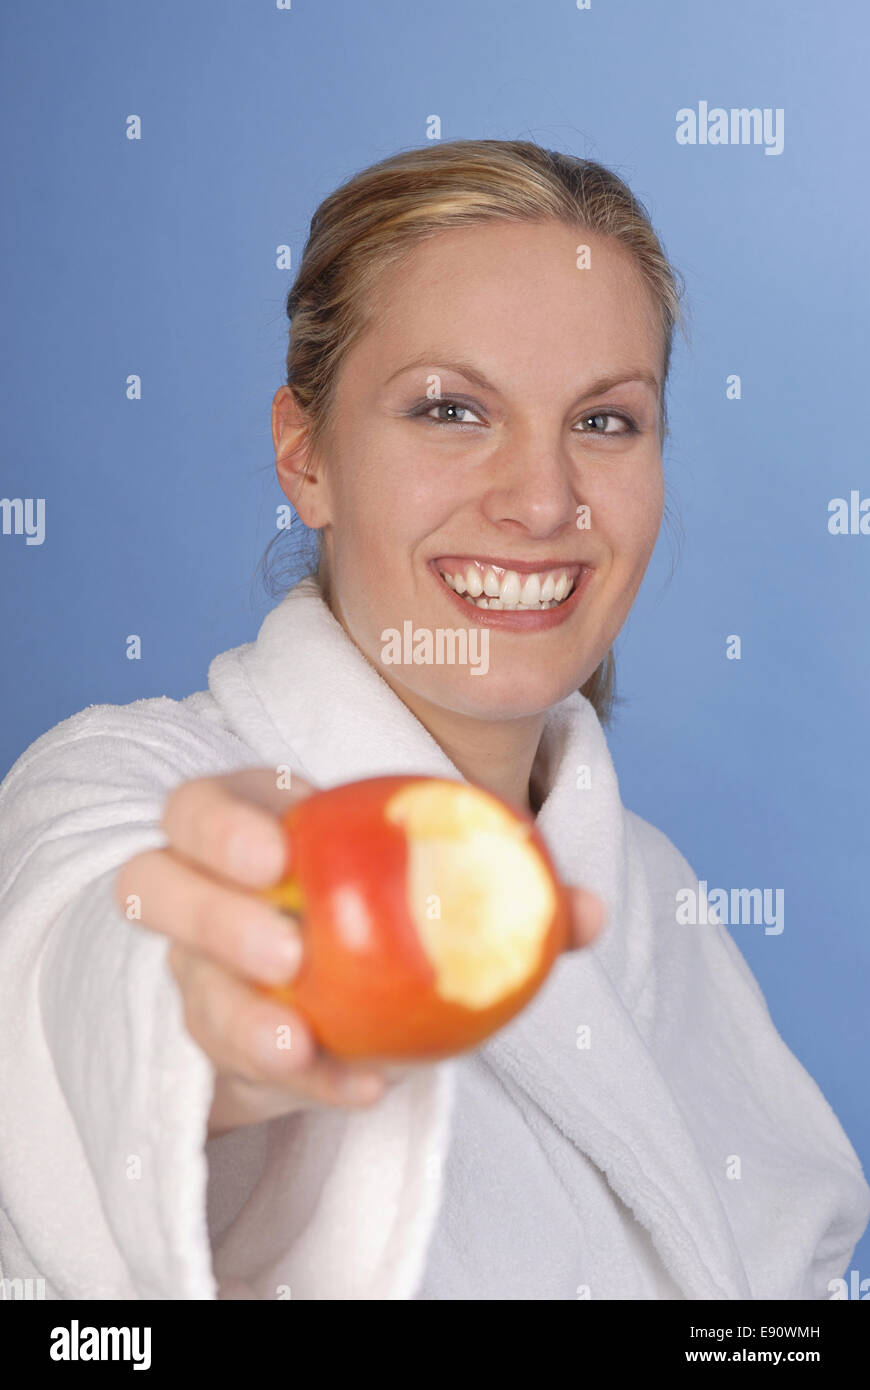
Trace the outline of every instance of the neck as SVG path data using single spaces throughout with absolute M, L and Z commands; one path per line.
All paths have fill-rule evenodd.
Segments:
M 394 691 L 436 741 L 457 769 L 466 779 L 503 798 L 520 809 L 536 815 L 540 805 L 533 777 L 534 762 L 546 720 L 546 712 L 530 716 L 499 721 L 486 721 L 436 706 L 403 687 L 394 686 Z
M 504 799 L 518 808 L 536 816 L 543 799 L 535 783 L 534 764 L 546 720 L 546 713 L 500 721 L 487 721 L 445 709 L 433 704 L 394 680 L 390 668 L 378 667 L 379 673 L 430 734 L 463 777 Z M 328 582 L 318 573 L 318 579 L 324 599 L 352 642 L 354 639 L 340 608 L 329 591 Z

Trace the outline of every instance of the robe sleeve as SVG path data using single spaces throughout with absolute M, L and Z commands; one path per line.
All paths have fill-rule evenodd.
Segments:
M 0 1220 L 0 1260 L 3 1276 L 43 1279 L 46 1298 L 213 1298 L 214 1286 L 205 1220 L 206 1164 L 204 1142 L 213 1085 L 213 1067 L 185 1030 L 180 995 L 166 964 L 168 941 L 128 919 L 114 901 L 114 879 L 119 866 L 135 853 L 167 843 L 159 823 L 166 794 L 177 781 L 256 761 L 169 700 L 145 700 L 127 707 L 92 706 L 45 733 L 22 754 L 0 786 L 0 1007 L 6 1043 L 0 1074 L 0 1182 L 5 1204 Z
M 447 1064 L 421 1068 L 366 1111 L 311 1110 L 257 1127 L 261 1134 L 206 1142 L 214 1078 L 212 1064 L 186 1032 L 180 993 L 167 965 L 168 941 L 128 918 L 113 898 L 118 867 L 135 854 L 167 843 L 160 821 L 166 796 L 179 781 L 255 765 L 263 760 L 229 730 L 172 700 L 161 698 L 120 706 L 92 706 L 51 729 L 26 749 L 0 785 L 0 1008 L 6 1044 L 0 1068 L 0 1278 L 44 1280 L 37 1295 L 51 1299 L 406 1298 L 416 1287 L 440 1199 L 442 1160 L 447 1141 L 453 1079 Z M 233 1148 L 248 1155 L 248 1197 L 213 1251 L 208 1221 L 209 1157 Z

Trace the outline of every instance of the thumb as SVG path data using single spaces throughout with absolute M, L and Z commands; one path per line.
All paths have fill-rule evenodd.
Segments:
M 598 936 L 604 925 L 606 917 L 606 908 L 604 902 L 600 896 L 586 889 L 576 886 L 568 886 L 571 914 L 568 950 L 579 949 L 592 943 Z

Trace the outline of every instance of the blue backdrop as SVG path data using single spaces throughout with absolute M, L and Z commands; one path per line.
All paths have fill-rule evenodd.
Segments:
M 665 465 L 673 516 L 617 649 L 622 705 L 610 738 L 626 804 L 665 830 L 709 885 L 783 888 L 784 931 L 732 925 L 785 1040 L 817 1080 L 870 1171 L 867 856 L 869 534 L 860 533 L 860 501 L 870 495 L 867 449 L 868 194 L 864 128 L 868 26 L 863 0 L 796 8 L 790 0 L 611 0 L 440 0 L 434 7 L 400 0 L 85 0 L 4 0 L 0 94 L 2 157 L 2 496 L 35 505 L 1 514 L 0 776 L 37 735 L 85 705 L 203 689 L 211 656 L 253 637 L 271 603 L 256 574 L 282 498 L 273 474 L 269 413 L 286 349 L 284 244 L 297 266 L 313 207 L 350 173 L 398 149 L 426 144 L 429 117 L 440 117 L 442 137 L 528 137 L 610 165 L 643 200 L 689 290 L 692 342 L 676 341 Z M 702 129 L 718 109 L 758 108 L 768 121 L 756 143 L 730 127 L 727 142 L 679 140 L 689 110 Z M 831 533 L 829 504 L 853 499 L 856 533 Z M 851 1264 L 870 1277 L 870 1233 Z M 126 636 L 142 635 L 142 660 L 127 660 Z M 141 401 L 126 398 L 129 375 L 142 377 Z M 741 659 L 727 659 L 727 638 L 741 637 Z M 141 140 L 127 138 L 129 116 L 141 117 Z

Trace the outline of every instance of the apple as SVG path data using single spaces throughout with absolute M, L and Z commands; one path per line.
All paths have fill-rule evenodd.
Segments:
M 293 805 L 283 817 L 291 870 L 279 885 L 263 891 L 262 897 L 300 918 L 304 954 L 296 975 L 286 986 L 261 988 L 300 1012 L 323 1048 L 340 1058 L 403 1062 L 440 1059 L 475 1047 L 517 1014 L 538 990 L 569 938 L 569 899 L 532 817 L 476 785 L 432 776 L 391 775 L 365 779 L 316 792 Z

